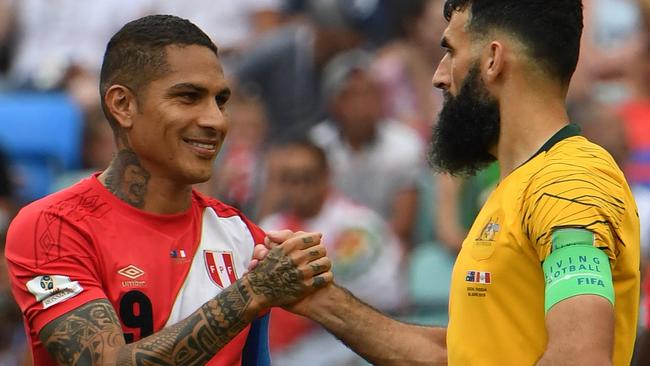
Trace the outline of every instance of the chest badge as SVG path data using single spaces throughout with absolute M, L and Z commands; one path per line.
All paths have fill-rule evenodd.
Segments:
M 234 264 L 234 256 L 232 252 L 228 251 L 214 251 L 204 250 L 204 257 L 207 271 L 210 278 L 216 285 L 223 289 L 229 286 L 237 280 L 236 270 Z
M 501 227 L 498 218 L 490 218 L 483 227 L 479 235 L 472 244 L 471 253 L 472 251 L 472 257 L 477 260 L 485 260 L 491 257 L 495 250 L 495 242 Z
M 500 229 L 500 225 L 499 225 L 497 220 L 492 221 L 492 219 L 488 221 L 488 222 L 484 227 L 478 239 L 478 240 L 483 241 L 494 241 L 495 239 L 496 234 L 498 233 Z

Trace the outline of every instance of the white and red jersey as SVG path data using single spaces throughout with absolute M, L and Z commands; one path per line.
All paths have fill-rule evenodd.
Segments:
M 191 207 L 185 212 L 172 215 L 155 215 L 132 207 L 117 198 L 101 184 L 95 175 L 69 188 L 46 197 L 23 208 L 11 224 L 7 236 L 6 252 L 13 293 L 22 310 L 36 365 L 56 365 L 37 336 L 42 328 L 52 320 L 92 300 L 108 299 L 118 313 L 127 342 L 136 341 L 185 318 L 244 274 L 251 259 L 255 243 L 263 243 L 264 233 L 237 210 L 218 201 L 193 191 Z M 249 334 L 249 326 L 213 358 L 210 365 L 236 365 L 241 363 L 242 350 Z M 255 334 L 253 348 L 263 351 L 266 335 Z M 262 325 L 256 332 L 267 330 Z

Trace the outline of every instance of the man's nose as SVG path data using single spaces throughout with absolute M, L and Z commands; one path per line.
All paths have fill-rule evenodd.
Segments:
M 451 83 L 451 77 L 449 65 L 448 55 L 445 55 L 440 62 L 432 79 L 433 86 L 442 90 L 449 90 Z
M 216 103 L 210 103 L 208 107 L 204 110 L 198 121 L 199 126 L 208 128 L 212 128 L 218 130 L 223 129 L 227 122 L 224 110 L 220 108 L 218 104 Z

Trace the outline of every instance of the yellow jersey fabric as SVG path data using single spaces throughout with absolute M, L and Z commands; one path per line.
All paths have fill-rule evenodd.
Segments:
M 447 332 L 449 366 L 510 365 L 534 365 L 545 351 L 548 338 L 545 325 L 544 297 L 545 281 L 542 264 L 551 251 L 551 232 L 558 228 L 585 228 L 595 233 L 595 245 L 604 250 L 610 260 L 615 293 L 615 310 L 616 318 L 613 362 L 615 366 L 630 366 L 636 332 L 640 283 L 639 264 L 640 256 L 639 221 L 635 203 L 623 174 L 607 151 L 578 135 L 579 129 L 571 124 L 561 130 L 532 158 L 501 181 L 483 207 L 464 241 L 453 270 L 449 308 L 450 319 Z M 568 271 L 568 264 L 562 264 L 555 270 Z M 600 265 L 586 262 L 573 265 L 584 266 Z

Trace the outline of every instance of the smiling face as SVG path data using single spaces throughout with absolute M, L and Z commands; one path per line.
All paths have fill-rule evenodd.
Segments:
M 230 95 L 220 62 L 212 50 L 198 45 L 180 46 L 173 45 L 165 47 L 167 72 L 163 76 L 152 81 L 140 90 L 136 99 L 137 111 L 131 117 L 131 126 L 126 132 L 129 145 L 138 157 L 141 164 L 151 175 L 171 180 L 183 184 L 192 184 L 205 181 L 210 178 L 214 160 L 222 144 L 228 129 L 228 121 L 225 111 L 225 104 Z

